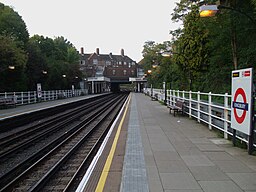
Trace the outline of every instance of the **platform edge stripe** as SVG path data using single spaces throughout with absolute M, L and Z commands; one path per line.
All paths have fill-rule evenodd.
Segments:
M 117 130 L 112 146 L 109 154 L 104 167 L 100 178 L 97 186 L 95 191 L 98 192 L 99 192 L 103 191 L 105 184 L 110 168 L 116 148 L 119 137 L 123 123 L 127 113 L 129 105 L 131 99 L 131 95 L 129 95 L 128 102 L 127 102 L 125 110 Z
M 98 160 L 102 153 L 114 128 L 124 109 L 128 102 L 128 98 L 125 103 L 119 113 L 117 117 L 111 127 L 108 133 L 103 141 L 101 146 L 98 152 L 93 159 L 93 160 L 84 176 L 81 181 L 79 185 L 76 190 L 76 192 L 80 192 L 84 191 L 84 190 L 91 175 L 96 165 Z

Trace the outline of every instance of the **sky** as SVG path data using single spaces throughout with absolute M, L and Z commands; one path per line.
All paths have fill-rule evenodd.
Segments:
M 72 1 L 64 0 L 45 0 L 41 1 L 31 0 L 0 0 L 4 4 L 12 7 L 23 19 L 26 24 L 30 36 L 37 34 L 52 38 L 62 36 L 72 43 L 76 47 L 79 52 L 82 46 L 85 53 L 94 53 L 98 47 L 101 54 L 108 54 L 111 52 L 114 54 L 120 54 L 122 48 L 126 55 L 138 62 L 142 59 L 142 54 L 143 46 L 146 41 L 154 41 L 158 43 L 171 40 L 170 30 L 178 29 L 179 25 L 171 21 L 171 14 L 176 5 L 179 0 L 76 0 Z

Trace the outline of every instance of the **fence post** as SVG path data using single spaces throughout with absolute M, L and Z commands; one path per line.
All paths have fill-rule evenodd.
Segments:
M 22 91 L 21 93 L 21 103 L 23 106 L 24 102 L 24 95 Z
M 197 96 L 197 119 L 200 124 L 200 91 L 198 91 Z
M 173 90 L 173 105 L 175 105 L 175 101 L 176 97 L 175 90 Z
M 193 117 L 191 116 L 192 114 L 192 92 L 190 89 L 189 94 L 189 118 Z
M 228 93 L 225 93 L 224 100 L 224 138 L 227 139 L 228 139 Z
M 30 90 L 28 93 L 28 104 L 30 104 L 30 98 L 31 100 L 30 95 Z
M 211 131 L 212 129 L 212 97 L 211 92 L 209 92 L 208 99 L 208 126 Z

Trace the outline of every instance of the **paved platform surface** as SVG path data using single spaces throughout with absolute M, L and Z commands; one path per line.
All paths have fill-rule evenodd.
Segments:
M 128 131 L 122 177 L 120 191 L 140 191 L 163 192 L 256 192 L 256 157 L 248 155 L 247 151 L 233 146 L 231 142 L 218 137 L 214 131 L 210 131 L 207 127 L 194 120 L 184 116 L 178 115 L 175 117 L 169 114 L 168 109 L 156 101 L 151 101 L 150 97 L 140 93 L 133 93 L 132 98 L 130 116 L 128 124 Z
M 64 99 L 48 101 L 44 102 L 36 103 L 25 105 L 20 105 L 14 108 L 0 109 L 0 120 L 4 118 L 7 118 L 11 116 L 14 116 L 35 111 L 40 110 L 47 108 L 56 107 L 54 106 L 62 105 L 68 103 L 77 101 L 97 96 L 98 95 L 87 95 L 85 96 L 73 97 Z

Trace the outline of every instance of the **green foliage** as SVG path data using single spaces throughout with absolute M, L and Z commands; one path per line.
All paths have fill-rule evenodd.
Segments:
M 30 67 L 27 67 L 33 72 L 34 70 L 34 75 L 30 74 L 29 78 L 35 78 L 31 82 L 30 86 L 35 88 L 36 83 L 41 82 L 43 89 L 70 89 L 72 84 L 78 87 L 78 82 L 82 77 L 81 73 L 79 69 L 79 55 L 77 51 L 73 45 L 63 37 L 58 37 L 53 39 L 46 37 L 36 35 L 30 38 L 30 43 L 36 47 L 36 49 L 31 50 L 33 54 L 37 49 L 37 54 L 31 55 L 32 62 L 28 63 Z M 47 74 L 43 74 L 42 71 L 47 71 Z M 67 77 L 63 77 L 64 74 Z
M 225 9 L 222 8 L 215 17 L 199 18 L 199 8 L 198 1 L 180 0 L 175 9 L 171 19 L 175 22 L 182 22 L 183 24 L 180 28 L 169 32 L 173 35 L 172 42 L 168 42 L 173 53 L 172 57 L 168 61 L 169 65 L 165 65 L 165 61 L 161 59 L 160 69 L 154 71 L 149 79 L 149 82 L 158 82 L 166 80 L 172 82 L 172 89 L 188 90 L 218 93 L 230 93 L 231 89 L 231 71 L 235 69 L 237 60 L 237 68 L 240 69 L 250 67 L 255 67 L 256 59 L 256 32 L 256 0 L 246 0 L 242 1 L 234 0 L 227 0 L 224 5 L 229 7 Z M 144 65 L 147 69 L 151 67 L 152 62 L 155 58 L 158 45 L 153 42 L 146 42 L 144 46 Z M 205 2 L 216 3 L 216 0 L 210 0 Z M 151 81 L 151 77 L 158 78 Z M 158 76 L 154 75 L 157 71 Z
M 0 87 L 0 91 L 8 91 L 21 90 L 26 87 L 26 85 L 22 85 L 26 80 L 24 73 L 25 67 L 25 65 L 27 61 L 27 55 L 26 55 L 24 50 L 19 47 L 18 46 L 16 42 L 12 40 L 12 38 L 0 35 Z M 13 70 L 8 68 L 12 66 L 16 68 Z
M 36 35 L 30 38 L 25 23 L 19 15 L 11 8 L 0 3 L 0 92 L 9 91 L 26 91 L 27 89 L 34 90 L 36 89 L 36 84 L 41 82 L 43 90 L 52 89 L 71 89 L 71 85 L 78 87 L 78 84 L 82 77 L 82 75 L 79 69 L 79 54 L 73 45 L 68 40 L 63 37 L 59 37 L 52 39 L 47 37 Z M 10 70 L 8 66 L 14 66 L 15 70 Z M 67 76 L 64 79 L 63 75 Z
M 16 41 L 19 46 L 24 47 L 28 41 L 29 39 L 29 35 L 26 26 L 25 22 L 23 20 L 20 15 L 11 8 L 8 6 L 3 5 L 5 4 L 0 3 L 0 35 L 8 36 L 12 38 L 15 42 Z

